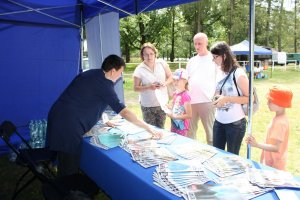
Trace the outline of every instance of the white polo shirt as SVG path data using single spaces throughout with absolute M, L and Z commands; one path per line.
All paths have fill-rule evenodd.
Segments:
M 216 87 L 216 74 L 217 74 L 219 70 L 217 66 L 213 61 L 213 58 L 211 53 L 209 51 L 209 55 L 201 56 L 197 55 L 193 57 L 188 61 L 187 66 L 186 68 L 189 76 L 189 90 L 191 98 L 191 104 L 203 103 L 210 102 L 214 95 Z
M 164 67 L 165 61 L 161 59 L 156 59 L 155 64 L 154 71 L 152 71 L 143 61 L 142 63 L 138 65 L 133 74 L 133 77 L 137 77 L 137 78 L 141 79 L 141 84 L 144 85 L 149 85 L 155 82 L 159 82 L 164 83 L 166 80 L 166 75 Z M 140 104 L 145 107 L 155 107 L 160 106 L 155 94 L 155 90 L 144 90 L 146 91 L 141 91 L 139 97 Z M 163 93 L 168 94 L 167 87 L 163 87 L 160 89 Z

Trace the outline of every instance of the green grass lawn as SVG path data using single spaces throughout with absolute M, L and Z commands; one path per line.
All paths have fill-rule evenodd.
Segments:
M 266 135 L 266 127 L 270 120 L 274 114 L 269 111 L 266 102 L 265 96 L 268 91 L 268 88 L 275 84 L 283 84 L 292 89 L 294 94 L 293 103 L 293 107 L 287 110 L 290 121 L 290 126 L 291 128 L 289 142 L 289 150 L 288 171 L 295 175 L 300 176 L 300 171 L 298 167 L 300 164 L 300 159 L 297 158 L 300 153 L 300 138 L 299 140 L 300 132 L 300 112 L 299 106 L 300 104 L 300 70 L 295 70 L 293 66 L 288 66 L 288 70 L 284 71 L 280 69 L 275 69 L 272 74 L 272 78 L 264 79 L 254 80 L 254 85 L 256 86 L 260 102 L 260 110 L 253 116 L 252 123 L 252 134 L 256 136 L 258 141 L 263 141 Z M 1 179 L 0 184 L 0 200 L 6 200 L 11 199 L 12 192 L 17 179 L 24 169 L 22 167 L 18 167 L 14 164 L 9 162 L 8 161 L 5 155 L 0 158 L 0 175 Z M 141 113 L 138 101 L 138 93 L 133 91 L 133 87 L 132 72 L 136 66 L 136 64 L 131 66 L 127 65 L 127 68 L 124 74 L 124 87 L 125 99 L 127 106 L 141 118 Z M 35 181 L 32 185 L 23 192 L 21 194 L 17 199 L 24 200 L 34 200 L 43 199 L 40 190 L 40 185 L 39 181 Z M 259 161 L 261 150 L 252 148 L 252 160 Z M 203 129 L 199 126 L 200 128 L 197 133 L 198 140 L 205 143 L 205 135 Z M 246 157 L 246 146 L 243 142 L 240 153 L 242 157 Z M 101 192 L 96 199 L 108 200 L 108 198 Z M 165 126 L 166 130 L 170 128 L 170 121 L 168 118 Z M 178 64 L 173 64 L 171 68 L 173 72 L 178 67 Z M 270 68 L 266 73 L 271 78 L 271 71 Z

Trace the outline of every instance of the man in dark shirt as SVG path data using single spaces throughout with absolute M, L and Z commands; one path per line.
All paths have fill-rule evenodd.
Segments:
M 114 89 L 114 84 L 120 77 L 125 67 L 125 62 L 121 57 L 114 55 L 110 55 L 103 61 L 101 69 L 92 69 L 77 75 L 67 88 L 64 91 L 53 105 L 48 114 L 47 137 L 47 144 L 51 150 L 57 151 L 58 155 L 58 175 L 61 176 L 73 174 L 79 171 L 82 136 L 92 128 L 97 122 L 108 105 L 117 113 L 130 122 L 145 129 L 154 135 L 154 137 L 160 137 L 160 135 L 147 124 L 139 119 L 120 102 Z

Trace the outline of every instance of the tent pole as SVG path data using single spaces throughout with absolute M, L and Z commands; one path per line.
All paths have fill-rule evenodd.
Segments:
M 15 11 L 10 12 L 0 13 L 0 16 L 10 15 L 15 14 L 26 13 L 38 11 L 51 10 L 55 9 L 59 9 L 64 8 L 71 7 L 74 5 L 70 5 L 66 6 L 57 6 L 42 8 L 37 8 L 33 10 L 33 9 L 29 7 L 25 7 L 27 8 L 27 10 Z M 15 3 L 16 4 L 15 2 L 11 1 L 11 3 Z M 82 4 L 77 4 L 77 6 L 80 5 Z M 17 5 L 21 6 L 18 4 L 17 4 Z
M 250 48 L 249 55 L 250 64 L 249 83 L 249 102 L 248 111 L 249 115 L 248 116 L 248 121 L 247 132 L 249 136 L 252 135 L 252 121 L 253 101 L 253 78 L 254 72 L 253 74 L 254 68 L 254 43 L 255 37 L 254 33 L 255 27 L 255 0 L 250 0 L 249 3 L 249 16 L 250 20 L 249 35 L 249 50 Z M 251 159 L 251 147 L 249 143 L 247 146 L 247 159 Z
M 45 16 L 49 17 L 58 21 L 60 21 L 70 25 L 74 26 L 78 28 L 80 28 L 80 26 L 76 24 L 70 22 L 56 17 L 51 15 L 44 12 L 39 11 L 42 9 L 35 9 L 33 8 L 20 3 L 16 2 L 12 0 L 7 0 L 10 2 L 24 8 L 28 9 L 28 11 L 33 11 Z
M 97 1 L 110 7 L 120 11 L 130 16 L 133 16 L 133 14 L 124 10 L 113 5 L 102 0 L 97 0 Z
M 159 0 L 156 0 L 154 1 L 142 10 L 138 13 L 142 13 L 143 12 L 151 6 Z
M 84 30 L 83 14 L 83 6 L 81 6 L 80 9 L 80 24 L 81 22 L 80 27 L 80 61 L 79 72 L 81 73 L 83 70 L 83 60 L 84 44 L 84 36 L 83 38 Z

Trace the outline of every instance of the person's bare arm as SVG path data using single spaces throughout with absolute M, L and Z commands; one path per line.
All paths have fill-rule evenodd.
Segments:
M 142 85 L 142 82 L 140 78 L 136 77 L 134 77 L 134 91 L 139 92 L 145 91 L 148 90 L 154 90 L 159 87 L 158 85 L 153 83 L 153 84 L 146 85 Z
M 166 75 L 166 79 L 165 83 L 162 84 L 162 86 L 166 86 L 172 83 L 173 81 L 173 79 L 171 69 L 170 69 L 168 64 L 166 63 L 162 64 L 164 65 L 164 67 Z
M 186 112 L 182 114 L 176 115 L 178 114 L 168 113 L 167 114 L 168 116 L 173 119 L 179 119 L 183 120 L 186 119 L 190 119 L 192 117 L 192 113 L 191 104 L 189 102 L 185 102 L 184 104 L 185 110 Z
M 264 143 L 260 143 L 256 141 L 255 137 L 251 136 L 249 136 L 246 138 L 246 142 L 252 146 L 257 148 L 265 150 L 271 152 L 278 152 L 280 148 L 281 142 L 282 141 L 276 140 L 271 139 L 271 143 L 269 144 Z
M 145 129 L 152 134 L 154 138 L 158 138 L 157 139 L 161 137 L 161 133 L 155 130 L 149 125 L 143 121 L 138 119 L 135 114 L 128 109 L 126 108 L 124 108 L 119 114 L 128 121 L 134 124 L 135 125 Z

